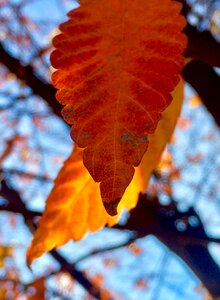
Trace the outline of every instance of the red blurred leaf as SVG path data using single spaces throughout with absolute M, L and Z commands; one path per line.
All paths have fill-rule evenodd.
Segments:
M 147 289 L 148 287 L 148 285 L 145 279 L 139 278 L 141 279 L 138 279 L 135 283 L 135 287 L 139 289 Z
M 131 243 L 128 248 L 129 248 L 129 249 L 133 254 L 138 255 L 142 254 L 142 249 L 135 243 Z
M 27 300 L 44 300 L 45 298 L 46 287 L 45 284 L 45 277 L 41 277 L 37 279 L 29 285 L 30 291 L 31 291 L 30 295 L 27 296 Z
M 193 155 L 188 155 L 188 156 L 187 158 L 190 163 L 198 163 L 204 158 L 204 154 L 200 152 L 197 153 Z

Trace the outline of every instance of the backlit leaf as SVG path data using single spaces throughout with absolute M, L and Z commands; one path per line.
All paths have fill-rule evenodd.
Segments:
M 172 94 L 173 100 L 171 104 L 164 112 L 161 119 L 158 124 L 158 126 L 154 134 L 149 136 L 149 147 L 147 152 L 144 156 L 141 163 L 140 167 L 141 171 L 141 176 L 144 183 L 145 189 L 147 186 L 152 172 L 157 166 L 159 162 L 164 149 L 167 144 L 170 140 L 172 135 L 179 116 L 180 114 L 184 96 L 184 87 L 182 79 Z
M 106 223 L 111 226 L 117 222 L 118 217 L 112 217 L 107 214 L 103 206 L 99 192 L 98 184 L 94 182 L 82 162 L 82 149 L 76 148 L 64 164 L 58 175 L 53 188 L 47 200 L 45 213 L 44 213 L 27 254 L 27 260 L 28 264 L 44 253 L 62 245 L 71 239 L 76 241 L 81 239 L 88 231 L 94 232 L 103 227 Z M 180 82 L 173 94 L 174 99 L 171 105 L 163 114 L 163 116 L 155 133 L 150 139 L 150 143 L 149 148 L 142 161 L 141 165 L 137 168 L 133 179 L 126 191 L 118 207 L 119 213 L 124 207 L 128 210 L 132 209 L 137 203 L 139 192 L 144 192 L 148 184 L 149 179 L 153 170 L 157 165 L 163 150 L 165 146 L 169 141 L 179 114 L 183 98 L 183 83 Z
M 44 253 L 56 247 L 63 245 L 71 239 L 77 241 L 83 238 L 88 231 L 94 232 L 101 228 L 107 223 L 111 225 L 115 224 L 119 220 L 117 216 L 113 217 L 108 215 L 104 208 L 100 195 L 98 184 L 94 182 L 84 165 L 82 159 L 82 149 L 76 148 L 65 162 L 57 177 L 53 188 L 47 200 L 45 211 L 40 221 L 39 226 L 35 234 L 31 245 L 27 253 L 27 260 L 28 264 Z M 136 172 L 132 182 L 128 188 L 119 206 L 119 212 L 123 207 L 129 210 L 136 205 L 139 192 L 143 189 L 143 184 L 139 172 Z
M 154 133 L 162 112 L 170 103 L 172 98 L 170 94 L 178 82 L 178 76 L 183 63 L 182 52 L 185 46 L 185 37 L 181 32 L 185 23 L 184 18 L 178 14 L 182 5 L 170 0 L 137 0 L 113 0 L 109 1 L 101 0 L 80 0 L 81 7 L 71 11 L 68 15 L 70 19 L 60 26 L 61 34 L 55 37 L 53 42 L 56 49 L 51 56 L 52 65 L 58 70 L 52 76 L 53 83 L 58 90 L 57 99 L 65 106 L 62 112 L 66 121 L 72 125 L 71 134 L 72 138 L 81 148 L 85 148 L 83 156 L 84 164 L 95 181 L 100 183 L 101 194 L 104 206 L 110 215 L 117 215 L 117 206 L 134 174 L 134 166 L 138 166 L 148 146 L 148 135 Z

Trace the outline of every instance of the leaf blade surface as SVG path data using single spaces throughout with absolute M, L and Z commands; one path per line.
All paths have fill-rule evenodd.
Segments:
M 62 245 L 72 239 L 76 241 L 84 237 L 89 231 L 95 232 L 107 224 L 112 227 L 118 221 L 118 217 L 112 217 L 107 214 L 103 206 L 99 193 L 98 184 L 94 182 L 84 166 L 82 160 L 82 149 L 75 148 L 68 159 L 65 162 L 58 175 L 53 188 L 47 200 L 45 211 L 27 253 L 27 261 L 29 265 L 37 258 L 41 256 L 42 254 Z M 173 93 L 173 102 L 165 111 L 156 131 L 150 138 L 149 149 L 145 154 L 139 167 L 136 168 L 136 172 L 119 205 L 119 212 L 124 209 L 130 210 L 135 207 L 138 199 L 139 192 L 144 192 L 147 187 L 151 174 L 159 162 L 162 153 L 167 143 L 169 142 L 180 112 L 183 99 L 183 82 L 180 82 Z
M 118 216 L 109 216 L 105 210 L 100 196 L 98 184 L 94 182 L 90 175 L 83 164 L 82 157 L 82 149 L 76 147 L 65 162 L 56 179 L 52 190 L 47 199 L 45 211 L 39 223 L 38 228 L 35 233 L 32 241 L 27 252 L 27 263 L 29 265 L 37 258 L 46 252 L 63 245 L 71 239 L 75 241 L 81 240 L 88 232 L 95 232 L 107 224 L 114 225 L 118 220 Z M 142 180 L 138 171 L 122 199 L 119 210 L 126 208 L 128 211 L 136 205 L 139 192 L 143 189 Z
M 170 94 L 178 82 L 178 76 L 183 63 L 182 52 L 185 46 L 186 41 L 181 31 L 185 24 L 184 20 L 179 14 L 181 6 L 176 2 L 168 0 L 135 0 L 114 0 L 110 1 L 98 0 L 82 0 L 79 8 L 68 13 L 70 19 L 60 26 L 61 34 L 54 38 L 54 45 L 56 49 L 51 56 L 52 65 L 59 70 L 52 75 L 53 83 L 58 90 L 57 99 L 65 106 L 62 112 L 66 121 L 72 125 L 71 132 L 72 139 L 81 147 L 85 148 L 83 156 L 84 164 L 95 181 L 100 183 L 101 194 L 104 206 L 110 215 L 117 215 L 117 206 L 134 174 L 134 167 L 139 165 L 142 158 L 148 147 L 148 136 L 154 132 L 163 111 L 170 103 L 172 98 Z

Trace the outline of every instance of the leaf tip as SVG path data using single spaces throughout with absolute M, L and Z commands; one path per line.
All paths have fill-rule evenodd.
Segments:
M 117 207 L 121 199 L 122 198 L 116 198 L 118 199 L 114 199 L 110 201 L 107 201 L 109 202 L 103 200 L 103 204 L 107 212 L 110 216 L 114 216 L 118 214 L 117 209 Z
M 29 249 L 30 249 L 30 248 L 27 250 L 26 257 L 26 264 L 29 270 L 32 271 L 31 265 L 33 261 L 33 258 L 31 254 Z
M 26 253 L 26 264 L 29 269 L 30 270 L 32 271 L 31 267 L 32 263 L 44 253 L 40 247 L 39 249 L 39 246 L 34 243 L 34 239 L 31 244 L 29 246 Z

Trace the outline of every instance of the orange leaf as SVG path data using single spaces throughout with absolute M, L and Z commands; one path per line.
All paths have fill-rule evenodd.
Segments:
M 156 168 L 160 161 L 163 152 L 165 147 L 170 140 L 176 125 L 178 118 L 180 114 L 184 96 L 184 88 L 183 81 L 181 80 L 172 94 L 173 100 L 170 106 L 165 110 L 154 134 L 149 137 L 149 147 L 147 152 L 144 156 L 141 163 L 140 167 L 141 171 L 141 176 L 144 182 L 145 187 L 147 187 L 152 171 Z
M 202 102 L 200 98 L 198 97 L 200 96 L 195 95 L 193 96 L 189 99 L 189 106 L 193 108 L 197 107 L 202 104 Z
M 61 34 L 55 37 L 53 42 L 56 49 L 51 56 L 52 65 L 59 70 L 53 73 L 52 80 L 57 90 L 57 99 L 65 106 L 62 112 L 66 121 L 72 125 L 71 134 L 72 138 L 80 147 L 84 148 L 83 160 L 86 167 L 96 182 L 101 182 L 100 186 L 102 199 L 107 212 L 111 215 L 117 214 L 117 206 L 126 189 L 134 176 L 134 166 L 138 166 L 148 146 L 148 135 L 153 133 L 161 116 L 161 112 L 170 104 L 172 98 L 170 93 L 176 85 L 179 79 L 178 75 L 183 63 L 182 52 L 185 46 L 186 40 L 181 31 L 185 24 L 184 18 L 178 14 L 182 5 L 170 0 L 138 0 L 114 0 L 110 1 L 100 0 L 80 0 L 81 7 L 72 11 L 67 15 L 71 18 L 60 26 Z
M 82 149 L 76 148 L 65 162 L 63 167 L 60 171 L 58 175 L 53 188 L 46 202 L 46 208 L 27 253 L 27 262 L 29 266 L 33 261 L 44 253 L 62 245 L 72 239 L 76 241 L 82 239 L 88 231 L 94 232 L 101 228 L 107 223 L 110 225 L 117 223 L 118 217 L 112 217 L 107 214 L 105 210 L 100 197 L 98 184 L 94 182 L 90 175 L 84 166 L 82 160 Z M 135 206 L 137 201 L 139 192 L 144 189 L 139 172 L 137 172 L 132 182 L 128 188 L 119 206 L 119 212 L 123 207 L 129 210 Z
M 88 231 L 94 232 L 101 228 L 107 223 L 111 226 L 117 222 L 118 218 L 109 216 L 104 209 L 99 193 L 98 184 L 94 182 L 82 162 L 82 149 L 76 148 L 64 164 L 58 175 L 53 188 L 47 200 L 45 211 L 27 253 L 27 262 L 29 264 L 44 253 L 62 245 L 71 239 L 76 241 L 81 239 Z M 173 94 L 174 100 L 169 108 L 165 111 L 157 129 L 155 133 L 150 139 L 149 149 L 145 155 L 140 166 L 136 170 L 133 180 L 127 189 L 119 205 L 118 211 L 120 212 L 123 208 L 129 210 L 136 206 L 139 192 L 143 192 L 146 188 L 153 169 L 156 168 L 163 150 L 170 138 L 179 114 L 183 98 L 183 83 L 181 82 L 177 87 Z

